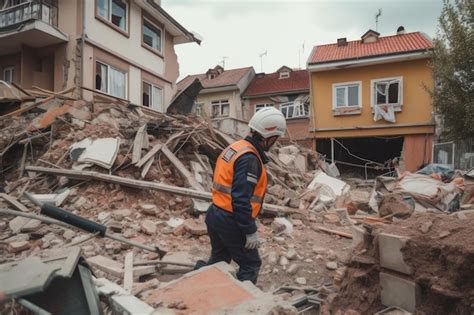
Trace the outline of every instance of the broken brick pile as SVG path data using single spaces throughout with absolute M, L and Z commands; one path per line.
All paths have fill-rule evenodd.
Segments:
M 168 115 L 111 98 L 99 97 L 92 103 L 61 95 L 56 95 L 38 106 L 33 100 L 24 104 L 18 115 L 0 116 L 0 144 L 3 190 L 0 196 L 0 208 L 11 208 L 24 212 L 36 212 L 37 208 L 23 196 L 23 192 L 67 196 L 57 204 L 68 211 L 106 226 L 109 231 L 135 242 L 164 249 L 169 252 L 162 261 L 179 262 L 183 265 L 146 264 L 134 267 L 131 294 L 145 302 L 169 281 L 190 270 L 190 266 L 199 259 L 208 258 L 210 247 L 203 216 L 209 201 L 187 195 L 147 188 L 129 187 L 115 183 L 83 177 L 79 179 L 60 172 L 68 170 L 89 172 L 147 183 L 156 183 L 205 192 L 211 189 L 213 164 L 220 152 L 236 138 L 221 132 L 202 117 Z M 386 182 L 373 188 L 370 182 L 352 179 L 343 181 L 326 175 L 327 165 L 313 152 L 294 145 L 283 147 L 277 145 L 269 154 L 270 185 L 265 199 L 270 211 L 259 219 L 259 233 L 263 243 L 260 250 L 263 262 L 258 285 L 268 292 L 278 292 L 286 300 L 293 301 L 310 292 L 317 292 L 315 300 L 321 301 L 328 296 L 335 298 L 330 283 L 342 288 L 341 298 L 351 287 L 347 281 L 359 274 L 353 267 L 379 265 L 370 246 L 361 249 L 360 245 L 375 226 L 387 226 L 408 215 L 399 210 L 406 206 L 400 198 L 376 204 L 386 217 L 374 213 L 371 202 L 381 188 L 386 190 L 394 187 Z M 157 261 L 158 253 L 147 252 L 107 238 L 94 238 L 88 233 L 18 216 L 2 216 L 0 220 L 0 263 L 20 260 L 46 249 L 79 246 L 97 278 L 105 278 L 124 286 L 127 253 L 133 252 L 133 262 Z M 85 140 L 120 139 L 109 168 L 79 161 L 71 146 Z M 375 294 L 360 304 L 373 310 L 380 310 L 380 290 L 375 287 Z M 181 301 L 170 301 L 169 305 L 152 305 L 153 307 L 186 308 Z M 59 171 L 59 176 L 35 170 L 34 166 Z M 293 289 L 280 290 L 285 284 Z M 342 303 L 350 308 L 350 301 Z

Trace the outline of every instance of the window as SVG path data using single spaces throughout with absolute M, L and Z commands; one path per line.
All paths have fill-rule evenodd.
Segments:
M 145 20 L 144 19 L 143 32 L 143 42 L 148 46 L 160 52 L 162 52 L 162 44 L 161 35 L 162 33 L 160 29 L 149 22 Z
M 125 99 L 126 99 L 126 73 L 106 64 L 96 61 L 96 90 L 99 90 L 111 95 Z
M 288 78 L 290 77 L 290 73 L 287 71 L 283 71 L 285 72 L 280 72 L 279 78 L 282 79 Z
M 349 82 L 343 83 L 333 84 L 333 109 L 345 107 L 361 107 L 361 82 Z
M 287 119 L 295 118 L 308 117 L 309 113 L 309 108 L 307 103 L 293 102 L 287 102 L 289 103 L 284 103 L 280 105 L 280 110 Z
M 14 76 L 14 67 L 7 67 L 9 68 L 4 68 L 3 73 L 3 81 L 8 82 L 8 83 L 13 82 Z
M 263 108 L 268 107 L 274 107 L 274 104 L 268 103 L 264 103 L 266 104 L 256 104 L 255 107 L 255 112 L 256 112 Z
M 395 78 L 389 78 L 373 80 L 371 81 L 372 95 L 372 106 L 377 105 L 402 105 L 402 77 L 397 77 Z
M 145 82 L 143 82 L 143 105 L 146 106 L 151 107 L 151 108 L 160 112 L 164 112 L 163 103 L 163 90 L 161 87 L 153 85 L 149 83 Z
M 128 8 L 127 3 L 121 0 L 97 0 L 97 9 L 98 15 L 110 22 L 124 31 L 128 31 L 127 30 Z
M 204 103 L 202 102 L 195 102 L 195 109 L 194 111 L 197 116 L 201 116 L 202 114 L 202 112 L 204 108 Z
M 212 117 L 225 116 L 229 116 L 229 112 L 230 108 L 229 105 L 228 100 L 219 100 L 217 101 L 213 101 L 211 102 L 212 108 Z

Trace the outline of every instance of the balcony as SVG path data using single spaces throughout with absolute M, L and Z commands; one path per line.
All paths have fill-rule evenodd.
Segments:
M 23 44 L 29 46 L 37 48 L 67 42 L 69 37 L 58 29 L 58 11 L 57 2 L 52 0 L 31 0 L 0 10 L 0 55 L 4 55 L 18 51 Z

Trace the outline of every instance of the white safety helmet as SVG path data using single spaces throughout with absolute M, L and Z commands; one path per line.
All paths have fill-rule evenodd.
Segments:
M 261 109 L 253 115 L 249 122 L 248 126 L 253 130 L 257 132 L 264 138 L 268 138 L 274 136 L 284 136 L 286 129 L 286 120 L 282 113 L 278 109 L 271 107 L 267 107 Z

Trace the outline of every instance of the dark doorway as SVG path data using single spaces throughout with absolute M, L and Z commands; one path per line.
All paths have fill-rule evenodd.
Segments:
M 399 159 L 401 155 L 403 147 L 403 136 L 395 136 L 391 137 L 374 137 L 352 138 L 334 138 L 334 159 L 341 174 L 349 174 L 372 177 L 387 173 L 393 170 L 393 163 L 394 159 Z M 317 151 L 326 156 L 326 162 L 331 163 L 331 139 L 322 139 L 317 141 Z

